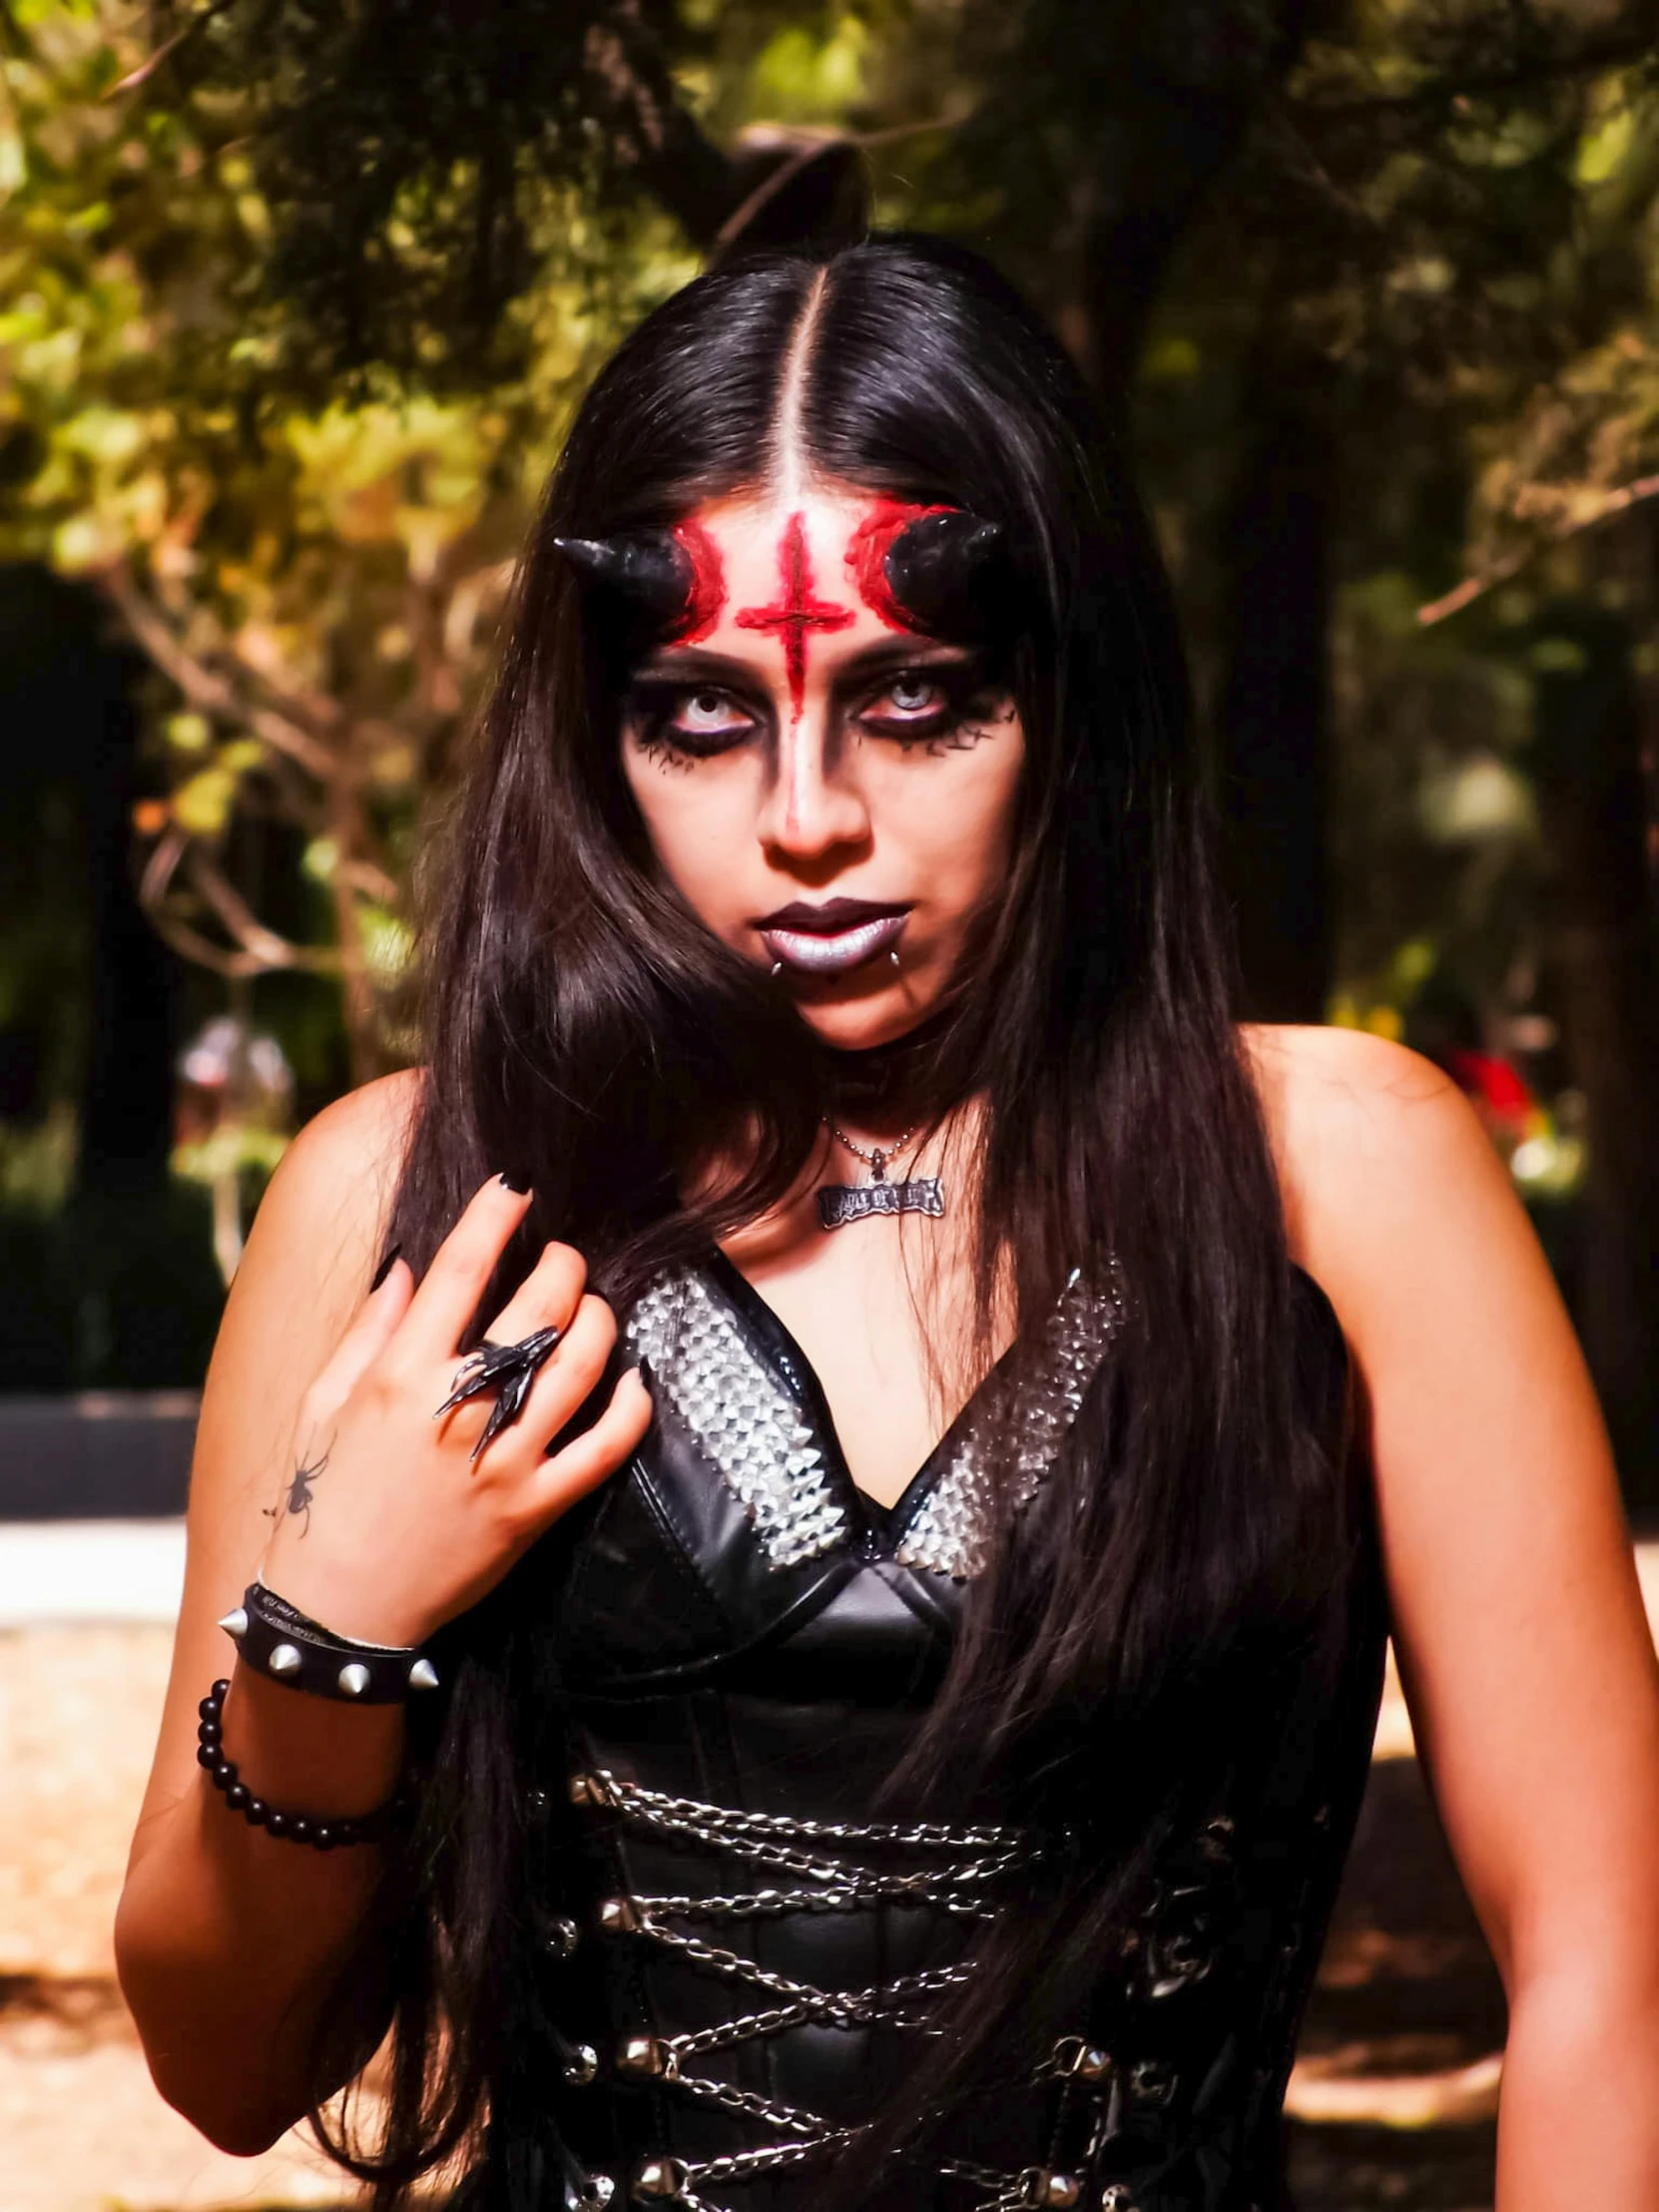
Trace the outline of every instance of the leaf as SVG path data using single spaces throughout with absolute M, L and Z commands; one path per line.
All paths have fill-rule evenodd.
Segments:
M 239 777 L 230 769 L 216 765 L 190 778 L 173 794 L 172 811 L 180 826 L 192 833 L 205 837 L 218 837 L 226 828 L 235 800 Z

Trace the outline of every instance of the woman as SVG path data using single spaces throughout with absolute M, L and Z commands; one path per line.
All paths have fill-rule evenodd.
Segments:
M 446 2157 L 490 2205 L 1225 2208 L 1279 2204 L 1279 2100 L 1370 1753 L 1386 1593 L 1420 1745 L 1512 2005 L 1500 2141 L 1500 2212 L 1659 2204 L 1658 1697 L 1605 1441 L 1568 1329 L 1502 1171 L 1450 1085 L 1372 1038 L 1233 1028 L 1171 609 L 1136 504 L 1065 360 L 982 265 L 933 244 L 879 239 L 818 259 L 773 254 L 705 276 L 644 323 L 593 386 L 551 487 L 435 891 L 426 1068 L 342 1100 L 299 1138 L 270 1191 L 234 1292 L 204 1402 L 176 1673 L 119 1923 L 121 1975 L 162 2091 L 223 2146 L 253 2151 L 353 2075 L 395 2024 L 375 2173 L 383 2192 Z

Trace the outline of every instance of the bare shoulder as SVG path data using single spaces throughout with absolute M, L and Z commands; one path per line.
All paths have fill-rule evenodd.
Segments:
M 1526 1228 L 1506 1172 L 1461 1092 L 1437 1067 L 1404 1047 L 1368 1033 L 1348 1029 L 1258 1025 L 1243 1032 L 1248 1060 L 1255 1072 L 1280 1175 L 1293 1254 L 1327 1287 L 1346 1320 L 1361 1321 L 1364 1310 L 1397 1283 L 1400 1256 L 1414 1254 L 1420 1263 L 1458 1243 L 1505 1243 Z
M 246 1264 L 261 1274 L 298 1239 L 313 1261 L 324 1259 L 348 1266 L 377 1242 L 391 1202 L 422 1091 L 421 1073 L 412 1070 L 381 1077 L 334 1101 L 304 1127 L 287 1150 L 268 1190 L 255 1223 Z
M 1283 1174 L 1312 1186 L 1356 1148 L 1374 1159 L 1438 1148 L 1450 1127 L 1474 1120 L 1460 1112 L 1461 1093 L 1437 1067 L 1409 1049 L 1367 1032 L 1345 1028 L 1263 1024 L 1248 1026 L 1243 1033 L 1249 1063 L 1254 1070 Z

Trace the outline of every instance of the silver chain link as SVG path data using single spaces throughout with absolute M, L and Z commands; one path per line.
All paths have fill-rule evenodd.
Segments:
M 679 2092 L 799 2138 L 683 2166 L 683 2182 L 675 2202 L 687 2212 L 722 2212 L 698 2192 L 776 2173 L 850 2144 L 861 2131 L 833 2126 L 819 2115 L 732 2085 L 682 2071 L 682 2060 L 809 2025 L 926 2027 L 927 2017 L 910 2009 L 918 2000 L 970 1982 L 974 1968 L 964 1963 L 917 1969 L 860 1990 L 829 1991 L 766 1968 L 757 1959 L 664 1924 L 858 1910 L 885 1903 L 933 1906 L 964 1920 L 992 1919 L 987 1892 L 992 1883 L 1030 1862 L 1030 1840 L 1016 1828 L 928 1823 L 828 1823 L 720 1807 L 651 1790 L 601 1769 L 574 1777 L 570 1795 L 657 1837 L 690 1841 L 742 1861 L 804 1879 L 815 1887 L 700 1896 L 629 1896 L 627 1932 L 723 1978 L 767 1991 L 784 2003 L 659 2041 L 666 2060 L 658 2078 Z M 938 2168 L 993 2192 L 982 2212 L 1013 2212 L 1026 2178 L 958 2163 Z M 886 1849 L 939 1854 L 958 1863 L 902 1874 L 849 1865 L 846 1854 Z M 815 1856 L 800 1846 L 832 1846 L 840 1856 Z
M 663 1794 L 600 1769 L 575 1778 L 594 1792 L 594 1801 L 640 1817 L 649 1815 L 677 1823 L 707 1823 L 729 1833 L 789 1840 L 948 1851 L 1029 1849 L 1031 1839 L 1020 1829 L 1004 1826 L 956 1826 L 939 1823 L 887 1824 L 825 1823 L 797 1817 L 720 1807 Z

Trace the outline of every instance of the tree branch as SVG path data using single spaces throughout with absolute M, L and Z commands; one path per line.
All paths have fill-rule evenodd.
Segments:
M 1416 617 L 1419 627 L 1435 626 L 1516 575 L 1542 553 L 1570 541 L 1575 536 L 1600 527 L 1636 505 L 1659 496 L 1659 472 L 1644 477 L 1605 495 L 1594 511 L 1559 528 L 1546 541 L 1515 552 L 1481 574 L 1469 577 L 1438 599 L 1418 607 Z
M 248 704 L 226 678 L 209 668 L 184 646 L 163 616 L 140 591 L 124 561 L 102 569 L 97 580 L 142 650 L 196 709 L 247 726 L 267 744 L 325 785 L 336 780 L 343 769 L 339 757 L 287 717 L 271 709 Z
M 1534 62 L 1484 71 L 1459 72 L 1454 68 L 1439 71 L 1431 80 L 1408 91 L 1330 101 L 1304 95 L 1290 104 L 1302 114 L 1322 121 L 1363 119 L 1373 115 L 1400 115 L 1447 107 L 1458 99 L 1496 97 L 1526 91 L 1586 73 L 1632 66 L 1652 57 L 1659 34 L 1659 10 L 1653 10 L 1643 28 L 1606 41 L 1538 57 Z
M 694 245 L 705 251 L 712 247 L 739 190 L 733 163 L 705 134 L 682 104 L 673 81 L 640 18 L 637 0 L 620 0 L 605 19 L 590 26 L 584 46 L 589 77 L 610 106 L 609 126 L 631 149 L 636 170 L 643 184 L 680 222 Z

